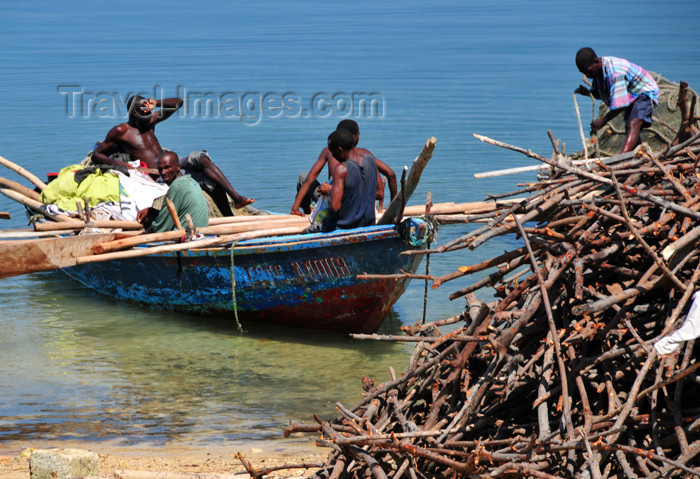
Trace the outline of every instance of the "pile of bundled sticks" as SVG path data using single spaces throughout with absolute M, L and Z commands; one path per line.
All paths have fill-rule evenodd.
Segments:
M 552 177 L 508 195 L 530 195 L 511 207 L 492 212 L 488 223 L 430 252 L 434 254 L 475 247 L 501 235 L 516 235 L 523 246 L 433 280 L 433 287 L 481 271 L 477 282 L 452 294 L 452 298 L 467 297 L 467 308 L 461 316 L 435 323 L 405 327 L 406 336 L 372 336 L 376 339 L 414 341 L 418 343 L 406 373 L 378 386 L 364 378 L 365 399 L 351 409 L 337 403 L 339 418 L 289 426 L 285 433 L 320 431 L 319 445 L 334 448 L 317 478 L 358 477 L 533 477 L 634 478 L 700 477 L 700 385 L 698 349 L 693 341 L 682 342 L 676 353 L 660 355 L 654 345 L 685 321 L 700 275 L 700 188 L 700 134 L 695 136 L 655 154 L 646 149 L 590 163 L 588 167 L 571 167 L 556 149 L 552 159 L 480 137 L 553 165 Z M 487 304 L 478 300 L 473 292 L 486 287 L 494 287 L 498 300 Z M 450 333 L 439 329 L 451 322 Z

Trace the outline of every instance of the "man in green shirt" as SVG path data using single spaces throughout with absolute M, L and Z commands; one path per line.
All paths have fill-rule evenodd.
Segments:
M 181 224 L 186 224 L 185 215 L 189 213 L 196 227 L 207 227 L 209 223 L 208 206 L 199 184 L 188 174 L 182 174 L 178 155 L 171 151 L 164 151 L 158 156 L 157 163 L 158 170 L 162 178 L 169 187 L 165 197 L 172 201 Z M 163 207 L 160 211 L 150 208 L 146 208 L 138 213 L 137 220 L 144 225 L 145 233 L 169 231 L 175 229 L 175 224 L 167 208 Z

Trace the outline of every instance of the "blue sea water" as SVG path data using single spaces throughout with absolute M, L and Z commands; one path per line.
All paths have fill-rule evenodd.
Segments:
M 398 172 L 412 161 L 428 138 L 437 137 L 435 153 L 410 204 L 421 204 L 429 191 L 435 202 L 466 202 L 517 189 L 517 183 L 534 179 L 532 173 L 474 181 L 473 173 L 532 164 L 526 157 L 478 142 L 473 132 L 550 155 L 549 129 L 567 144 L 567 152 L 579 149 L 580 142 L 571 93 L 582 79 L 573 62 L 578 47 L 591 46 L 601 55 L 621 56 L 669 78 L 700 89 L 699 10 L 695 2 L 632 1 L 571 3 L 550 1 L 432 2 L 411 1 L 341 3 L 322 2 L 65 2 L 33 1 L 0 3 L 0 155 L 41 176 L 80 161 L 111 127 L 125 120 L 123 101 L 135 91 L 154 97 L 186 96 L 188 106 L 156 128 L 161 144 L 180 153 L 206 148 L 240 193 L 255 197 L 259 208 L 288 213 L 294 198 L 296 176 L 310 167 L 339 120 L 352 117 L 361 125 L 360 143 Z M 55 273 L 0 280 L 0 449 L 74 441 L 122 446 L 240 447 L 262 442 L 279 447 L 300 447 L 307 439 L 281 440 L 281 430 L 289 420 L 308 420 L 313 413 L 332 415 L 335 401 L 352 404 L 360 398 L 360 379 L 365 373 L 385 381 L 390 366 L 400 373 L 410 357 L 410 347 L 248 325 L 242 337 L 229 324 L 183 315 L 152 311 L 107 300 Z M 471 252 L 431 258 L 431 272 L 441 275 L 514 247 L 515 238 L 505 238 Z M 394 309 L 383 331 L 392 332 L 423 317 L 423 283 L 414 281 Z M 467 277 L 429 292 L 428 318 L 439 319 L 459 314 L 464 302 L 447 300 L 449 294 L 471 282 Z M 5 229 L 27 225 L 22 207 L 0 196 L 0 210 L 13 214 Z M 442 227 L 438 243 L 448 242 L 473 226 Z M 584 124 L 590 122 L 591 103 L 579 96 Z M 7 169 L 0 176 L 28 184 Z

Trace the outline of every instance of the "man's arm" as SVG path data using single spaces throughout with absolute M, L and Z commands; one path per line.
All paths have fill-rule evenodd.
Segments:
M 152 224 L 155 220 L 159 212 L 155 208 L 149 207 L 138 211 L 136 220 L 144 226 L 144 232 L 141 234 L 147 234 L 152 232 Z
M 299 216 L 304 216 L 304 213 L 299 210 L 302 200 L 307 194 L 311 185 L 318 177 L 326 162 L 325 148 L 319 156 L 319 157 L 310 170 L 304 182 L 301 186 L 296 196 L 290 213 Z
M 619 108 L 612 110 L 614 109 L 609 110 L 606 114 L 601 117 L 597 118 L 591 122 L 591 134 L 594 134 L 602 128 L 610 121 L 626 109 L 624 108 Z
M 586 96 L 592 95 L 595 99 L 600 99 L 600 97 L 597 91 L 598 90 L 590 89 L 583 85 L 579 85 L 579 86 L 574 92 L 574 93 Z
M 151 107 L 160 108 L 159 110 L 154 113 L 154 123 L 158 123 L 165 120 L 174 114 L 178 110 L 182 107 L 184 103 L 182 99 L 175 97 L 171 98 L 167 98 L 162 100 L 157 100 L 149 99 L 149 102 L 151 102 Z
M 397 184 L 396 175 L 392 169 L 386 164 L 380 160 L 367 149 L 361 149 L 363 152 L 363 154 L 368 154 L 374 158 L 378 170 L 378 174 L 381 174 L 385 176 L 389 185 L 390 195 L 390 201 L 396 197 L 397 193 Z M 378 189 L 377 196 L 379 199 L 380 193 L 379 188 L 381 188 L 381 196 L 383 197 L 383 185 L 381 181 L 378 181 Z M 380 179 L 378 175 L 378 180 Z
M 119 144 L 123 137 L 127 128 L 126 124 L 121 124 L 112 128 L 108 133 L 104 141 L 99 143 L 93 152 L 92 157 L 93 163 L 106 164 L 131 168 L 132 166 L 125 162 L 112 159 L 108 156 L 112 153 L 113 148 Z
M 390 192 L 390 201 L 394 199 L 397 195 L 397 184 L 396 175 L 390 167 L 380 160 L 374 157 L 379 172 L 386 177 Z M 383 184 L 382 186 L 382 192 L 383 190 Z
M 329 210 L 334 213 L 340 210 L 342 202 L 342 198 L 344 190 L 344 184 L 347 174 L 347 167 L 341 162 L 335 169 L 333 176 L 333 183 L 330 190 L 329 201 Z

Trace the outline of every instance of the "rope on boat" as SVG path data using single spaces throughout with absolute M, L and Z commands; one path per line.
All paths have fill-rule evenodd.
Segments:
M 430 253 L 426 253 L 426 277 L 424 287 L 423 314 L 421 324 L 425 324 L 426 320 L 427 309 L 428 293 L 428 278 L 430 274 Z M 427 250 L 430 251 L 431 242 L 428 238 L 427 245 Z
M 243 329 L 239 321 L 237 310 L 236 287 L 235 273 L 234 264 L 234 249 L 239 240 L 235 240 L 231 245 L 230 253 L 231 261 L 231 271 L 232 293 L 232 299 L 234 315 L 237 327 L 240 333 L 243 333 Z

